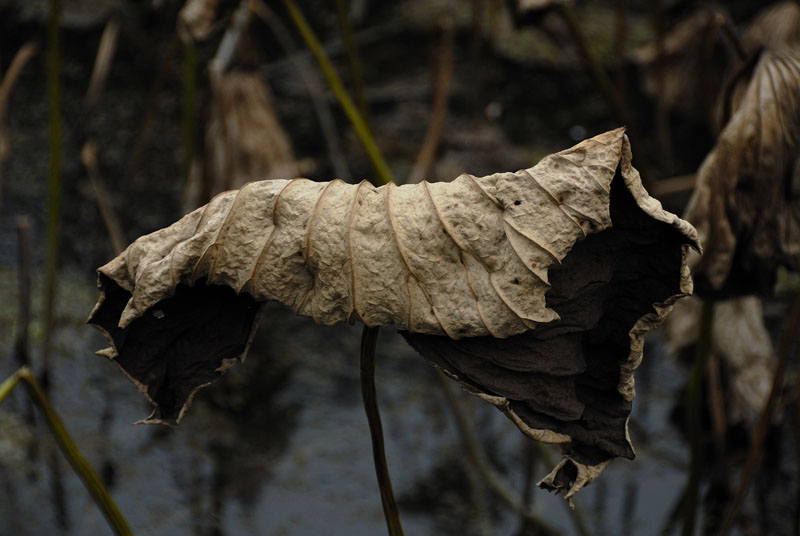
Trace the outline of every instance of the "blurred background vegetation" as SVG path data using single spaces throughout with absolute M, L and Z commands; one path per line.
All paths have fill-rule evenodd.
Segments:
M 94 270 L 138 236 L 168 225 L 215 194 L 253 180 L 302 176 L 318 180 L 375 178 L 377 172 L 282 2 L 264 0 L 0 0 L 0 380 L 29 363 L 87 458 L 98 472 L 137 534 L 381 534 L 384 530 L 358 387 L 358 330 L 321 328 L 271 306 L 246 363 L 199 395 L 192 412 L 178 430 L 129 425 L 148 411 L 142 398 L 111 364 L 91 354 L 104 343 L 83 323 L 95 299 Z M 545 155 L 625 123 L 646 188 L 671 211 L 681 214 L 693 190 L 695 174 L 728 119 L 735 86 L 763 48 L 794 50 L 800 40 L 799 5 L 746 1 L 657 0 L 509 1 L 492 0 L 301 1 L 297 3 L 369 125 L 396 181 L 449 180 L 464 172 L 479 175 L 528 167 Z M 445 395 L 426 364 L 387 329 L 382 334 L 377 382 L 384 416 L 389 461 L 407 534 L 631 534 L 692 533 L 684 495 L 691 468 L 684 402 L 700 306 L 677 312 L 676 324 L 651 336 L 637 380 L 638 396 L 630 425 L 638 460 L 620 461 L 577 499 L 577 514 L 568 513 L 559 499 L 531 489 L 556 453 L 535 448 L 497 412 L 459 395 L 490 466 L 526 508 L 513 508 L 486 485 L 454 423 Z M 697 532 L 715 534 L 737 490 L 739 475 L 769 392 L 797 278 L 784 270 L 763 303 L 736 305 L 721 322 L 747 334 L 709 365 L 721 378 L 702 383 L 700 467 L 694 466 L 699 489 Z M 25 393 L 18 390 L 0 406 L 0 534 L 103 534 L 108 527 L 73 473 L 68 471 Z M 762 461 L 735 519 L 740 534 L 798 534 L 800 455 L 797 420 L 797 381 L 785 381 L 760 451 Z M 723 423 L 713 415 L 720 403 L 725 410 Z M 795 379 L 796 360 L 782 377 Z

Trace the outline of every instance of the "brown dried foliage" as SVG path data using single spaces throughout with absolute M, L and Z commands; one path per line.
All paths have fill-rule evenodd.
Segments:
M 782 265 L 792 270 L 800 269 L 800 167 L 798 157 L 798 142 L 800 138 L 800 59 L 795 55 L 764 52 L 759 60 L 748 83 L 733 104 L 735 111 L 719 137 L 716 145 L 700 167 L 695 191 L 685 212 L 685 217 L 697 227 L 700 238 L 706 249 L 704 256 L 693 260 L 693 272 L 698 293 L 716 297 L 753 293 L 768 294 L 774 286 L 777 268 Z
M 500 408 L 528 437 L 564 446 L 564 459 L 541 484 L 572 495 L 598 475 L 614 456 L 634 457 L 626 426 L 634 393 L 633 372 L 642 359 L 643 335 L 662 320 L 676 299 L 692 292 L 685 259 L 689 245 L 697 245 L 695 230 L 648 196 L 631 161 L 630 145 L 621 128 L 547 157 L 531 169 L 479 178 L 463 175 L 453 182 L 380 187 L 304 180 L 257 182 L 221 195 L 171 226 L 136 240 L 124 253 L 100 269 L 101 297 L 89 321 L 104 332 L 112 346 L 102 354 L 115 360 L 156 407 L 150 422 L 176 422 L 183 416 L 195 392 L 244 356 L 255 326 L 259 302 L 276 300 L 324 325 L 359 319 L 369 326 L 393 325 L 402 331 L 414 348 L 476 395 Z

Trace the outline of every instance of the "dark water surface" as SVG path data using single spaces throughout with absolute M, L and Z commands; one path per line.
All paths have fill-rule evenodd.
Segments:
M 176 428 L 132 424 L 149 413 L 147 402 L 113 364 L 92 354 L 105 344 L 98 332 L 82 323 L 97 295 L 89 277 L 66 274 L 62 279 L 53 369 L 52 399 L 89 463 L 112 483 L 111 492 L 136 534 L 169 535 L 295 535 L 316 534 L 367 535 L 386 534 L 374 472 L 369 434 L 360 398 L 357 358 L 361 326 L 320 327 L 280 306 L 269 306 L 245 365 L 235 367 L 221 382 L 200 392 L 182 424 Z M 386 441 L 387 457 L 406 535 L 465 534 L 516 534 L 519 518 L 499 502 L 480 479 L 471 488 L 467 471 L 472 471 L 443 395 L 430 367 L 391 329 L 381 331 L 376 379 Z M 593 534 L 657 534 L 683 485 L 686 450 L 668 423 L 668 415 L 682 376 L 664 356 L 656 334 L 649 345 L 637 377 L 638 394 L 630 427 L 638 458 L 634 461 L 616 460 L 598 481 L 577 495 L 576 507 Z M 38 457 L 29 462 L 22 419 L 27 407 L 21 391 L 0 408 L 5 433 L 0 436 L 0 524 L 3 534 L 53 535 L 56 519 L 49 472 L 41 459 L 51 442 L 40 425 L 32 440 L 39 445 Z M 487 452 L 512 489 L 521 494 L 526 472 L 524 450 L 530 442 L 500 412 L 459 390 L 459 401 L 466 407 Z M 70 535 L 111 533 L 79 480 L 61 459 Z M 531 495 L 538 515 L 565 534 L 577 534 L 563 499 L 537 489 Z M 14 295 L 15 273 L 6 271 L 2 279 L 5 297 Z M 540 459 L 534 467 L 536 481 L 550 471 Z M 3 378 L 14 370 L 10 359 L 2 365 Z M 558 459 L 557 450 L 548 448 L 553 461 Z

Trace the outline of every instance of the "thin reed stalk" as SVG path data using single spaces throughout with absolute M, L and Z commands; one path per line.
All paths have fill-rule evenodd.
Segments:
M 88 88 L 84 100 L 84 105 L 87 110 L 93 108 L 99 99 L 105 84 L 116 48 L 118 40 L 121 24 L 117 18 L 111 18 L 107 23 L 102 34 Z
M 695 527 L 699 497 L 699 485 L 703 466 L 703 452 L 704 440 L 702 422 L 703 382 L 708 366 L 709 357 L 711 353 L 713 320 L 713 303 L 709 301 L 704 301 L 701 307 L 699 325 L 699 330 L 694 360 L 688 382 L 686 398 L 687 429 L 690 442 L 690 464 L 683 506 L 683 515 L 682 536 L 693 536 Z
M 27 42 L 18 50 L 8 68 L 0 81 L 0 124 L 4 121 L 11 92 L 23 68 L 27 63 L 38 51 L 38 45 L 33 42 Z
M 88 173 L 93 192 L 99 208 L 103 222 L 105 226 L 115 254 L 119 255 L 128 246 L 122 226 L 114 208 L 111 199 L 100 172 L 97 144 L 93 140 L 89 140 L 84 145 L 81 152 L 81 160 Z
M 92 498 L 108 521 L 109 525 L 117 536 L 128 536 L 133 534 L 130 528 L 110 495 L 98 476 L 82 454 L 72 438 L 67 431 L 62 421 L 28 367 L 22 367 L 0 385 L 0 404 L 21 381 L 25 386 L 32 400 L 41 411 L 52 435 L 60 449 L 89 492 Z
M 48 99 L 48 129 L 49 163 L 47 186 L 47 210 L 44 297 L 44 330 L 42 344 L 42 360 L 40 373 L 42 392 L 47 395 L 50 385 L 50 360 L 55 327 L 55 313 L 57 296 L 61 209 L 62 185 L 62 143 L 60 75 L 61 63 L 60 32 L 61 15 L 62 9 L 60 0 L 50 0 L 47 37 L 46 74 L 46 84 Z M 57 524 L 62 531 L 67 531 L 69 524 L 61 473 L 58 459 L 53 451 L 47 457 L 51 480 L 52 494 Z
M 296 53 L 297 48 L 292 37 L 283 23 L 262 0 L 251 0 L 250 9 L 268 26 L 279 43 L 294 64 L 303 80 L 316 113 L 334 173 L 336 177 L 343 178 L 351 176 L 349 168 L 341 147 L 334 119 L 328 102 L 323 91 L 318 83 L 318 74 L 309 66 L 310 61 Z
M 60 0 L 50 0 L 50 18 L 48 26 L 48 45 L 46 65 L 46 78 L 48 97 L 49 123 L 48 127 L 49 153 L 49 169 L 47 187 L 47 212 L 45 278 L 45 313 L 43 363 L 43 373 L 46 378 L 49 356 L 51 348 L 57 286 L 58 255 L 60 232 L 61 201 L 62 143 L 60 100 L 60 28 L 61 6 Z M 47 392 L 48 383 L 44 382 L 43 389 Z
M 432 169 L 436 154 L 440 144 L 444 127 L 453 68 L 454 31 L 452 21 L 444 20 L 440 23 L 441 35 L 435 61 L 435 73 L 433 82 L 433 99 L 428 130 L 407 182 L 416 183 L 425 179 Z
M 452 385 L 442 372 L 437 369 L 436 374 L 454 418 L 455 423 L 468 457 L 474 467 L 480 474 L 491 491 L 514 511 L 519 513 L 531 527 L 535 527 L 542 535 L 554 535 L 559 533 L 527 507 L 522 500 L 503 480 L 492 467 L 488 457 L 481 447 L 468 417 L 458 402 Z
M 23 45 L 17 52 L 5 73 L 0 79 L 0 210 L 2 210 L 3 174 L 3 163 L 10 150 L 10 145 L 9 136 L 6 130 L 5 121 L 5 117 L 11 92 L 25 64 L 35 55 L 38 48 L 35 43 L 29 42 Z
M 376 347 L 379 328 L 365 326 L 362 332 L 360 363 L 362 398 L 370 430 L 375 468 L 380 490 L 381 500 L 389 536 L 402 536 L 403 532 L 388 470 L 385 454 L 382 427 L 377 401 L 374 379 Z
M 24 215 L 17 218 L 18 262 L 18 314 L 14 350 L 15 358 L 20 366 L 26 366 L 30 364 L 29 345 L 29 340 L 31 316 L 32 261 L 31 242 L 31 221 L 29 217 Z
M 358 137 L 368 156 L 377 174 L 376 181 L 381 184 L 386 184 L 393 181 L 391 172 L 379 150 L 369 127 L 350 97 L 346 92 L 340 78 L 334 69 L 321 44 L 302 13 L 293 0 L 283 0 L 284 5 L 309 49 L 315 57 L 332 90 L 354 128 Z
M 656 51 L 655 68 L 657 100 L 655 114 L 655 125 L 656 137 L 660 150 L 660 164 L 669 169 L 669 165 L 674 161 L 674 150 L 671 140 L 669 118 L 669 110 L 666 103 L 665 96 L 667 79 L 665 45 L 666 33 L 665 13 L 663 0 L 654 0 L 654 24 L 656 36 Z
M 360 364 L 360 371 L 362 398 L 370 430 L 376 474 L 389 536 L 402 536 L 403 532 L 386 462 L 383 435 L 374 381 L 375 357 L 379 328 L 364 326 L 362 333 Z M 315 57 L 328 83 L 349 119 L 377 174 L 372 183 L 385 184 L 393 182 L 393 177 L 376 144 L 366 121 L 346 92 L 338 75 L 329 60 L 322 46 L 300 10 L 292 0 L 282 0 L 285 6 L 309 49 Z
M 335 0 L 337 15 L 344 46 L 347 54 L 348 64 L 356 102 L 359 110 L 361 114 L 365 119 L 369 117 L 364 80 L 357 48 L 355 43 L 353 30 L 350 21 L 348 13 L 348 4 L 347 0 Z

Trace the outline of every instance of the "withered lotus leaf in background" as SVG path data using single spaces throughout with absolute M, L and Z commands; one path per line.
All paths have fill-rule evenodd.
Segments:
M 754 430 L 758 419 L 768 399 L 777 363 L 769 332 L 764 321 L 764 309 L 762 297 L 751 295 L 715 302 L 712 326 L 711 351 L 716 359 L 724 365 L 722 377 L 726 419 L 730 424 L 741 424 L 750 430 Z M 693 354 L 698 335 L 697 321 L 702 301 L 698 298 L 694 297 L 679 301 L 665 324 L 667 349 L 672 353 L 686 352 Z
M 792 52 L 797 53 L 800 49 L 800 5 L 794 0 L 774 3 L 761 10 L 748 26 L 742 38 L 744 47 L 749 51 L 755 51 L 762 47 L 769 49 L 775 52 Z
M 541 485 L 571 495 L 596 477 L 614 456 L 634 457 L 626 425 L 634 396 L 633 372 L 642 359 L 643 335 L 665 316 L 676 299 L 692 292 L 686 259 L 689 245 L 698 248 L 695 230 L 648 195 L 631 163 L 630 144 L 622 129 L 613 130 L 549 156 L 530 169 L 478 178 L 465 174 L 450 182 L 378 187 L 302 179 L 253 182 L 219 196 L 171 226 L 140 238 L 98 272 L 101 296 L 88 321 L 104 332 L 112 346 L 100 353 L 115 361 L 156 407 L 147 422 L 176 423 L 184 415 L 196 390 L 214 380 L 235 361 L 243 359 L 254 331 L 260 302 L 275 300 L 324 325 L 359 320 L 370 326 L 395 326 L 421 354 L 476 395 L 498 407 L 530 438 L 563 445 L 565 457 Z
M 800 138 L 800 57 L 765 51 L 760 58 L 746 87 L 734 104 L 734 112 L 720 135 L 716 145 L 699 168 L 696 188 L 683 216 L 697 227 L 700 239 L 706 248 L 704 255 L 691 261 L 698 294 L 717 298 L 754 293 L 768 294 L 774 286 L 777 268 L 781 265 L 795 271 L 800 268 L 800 163 L 798 150 Z

